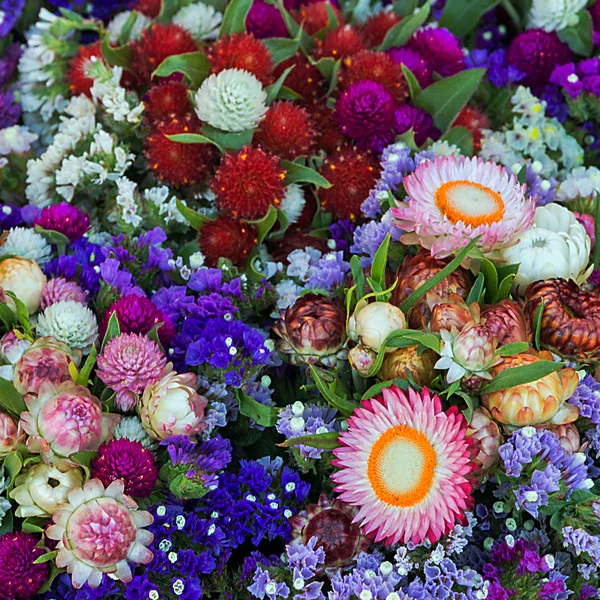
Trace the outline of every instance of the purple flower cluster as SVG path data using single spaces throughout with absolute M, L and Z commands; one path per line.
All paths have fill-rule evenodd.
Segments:
M 568 402 L 578 407 L 580 417 L 587 419 L 596 426 L 600 425 L 600 384 L 591 375 L 587 375 L 584 379 L 579 382 L 575 392 Z
M 497 87 L 505 87 L 518 82 L 524 79 L 526 75 L 515 65 L 508 62 L 508 51 L 504 48 L 499 48 L 491 51 L 484 49 L 477 49 L 472 51 L 467 60 L 471 68 L 485 68 L 487 71 L 487 77 L 492 84 Z
M 59 204 L 53 205 L 43 209 L 38 217 L 34 220 L 34 225 L 38 225 L 44 229 L 59 232 L 66 236 L 70 242 L 74 242 L 80 239 L 90 228 L 90 221 L 89 216 L 78 208 L 66 202 L 62 202 Z
M 456 74 L 466 68 L 464 53 L 458 40 L 449 30 L 439 27 L 426 27 L 417 31 L 409 41 L 408 48 L 413 51 L 418 53 L 428 64 L 430 71 L 434 72 L 443 77 L 448 77 Z
M 573 99 L 577 98 L 582 93 L 589 94 L 595 97 L 600 96 L 600 58 L 590 58 L 579 62 L 576 64 L 572 62 L 562 65 L 557 66 L 554 70 L 550 78 L 550 82 L 555 84 L 562 88 L 569 97 Z

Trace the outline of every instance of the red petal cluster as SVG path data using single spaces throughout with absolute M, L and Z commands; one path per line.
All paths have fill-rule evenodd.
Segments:
M 228 258 L 235 266 L 243 266 L 248 254 L 257 243 L 256 230 L 254 226 L 221 213 L 214 221 L 210 221 L 203 225 L 200 230 L 198 243 L 201 251 L 205 258 L 205 264 L 210 267 L 216 267 L 220 257 Z
M 298 23 L 302 23 L 304 31 L 311 36 L 317 33 L 329 24 L 329 14 L 327 9 L 327 5 L 336 16 L 341 23 L 340 13 L 338 8 L 325 0 L 321 2 L 316 2 L 302 6 L 293 12 L 293 16 Z
M 324 78 L 316 67 L 310 64 L 307 58 L 300 52 L 290 58 L 278 64 L 273 75 L 277 78 L 289 67 L 294 67 L 285 80 L 284 85 L 302 96 L 306 103 L 312 102 L 326 93 Z
M 152 19 L 156 18 L 159 14 L 162 6 L 162 0 L 136 0 L 133 5 L 132 9 L 137 11 Z
M 333 118 L 333 110 L 329 108 L 323 103 L 309 106 L 308 110 L 313 120 L 315 128 L 318 136 L 317 141 L 318 146 L 328 153 L 332 153 L 341 147 L 347 140 L 346 136 L 339 131 L 339 127 L 337 123 Z
M 361 33 L 354 28 L 349 23 L 330 31 L 319 44 L 319 47 L 316 53 L 317 57 L 325 57 L 342 58 L 354 55 L 365 47 Z
M 394 11 L 381 11 L 369 17 L 366 21 L 363 28 L 364 34 L 364 39 L 367 47 L 374 48 L 378 47 L 383 41 L 386 35 L 391 28 L 401 21 L 401 19 Z
M 460 126 L 465 128 L 471 132 L 473 137 L 473 151 L 477 152 L 481 150 L 481 141 L 483 137 L 482 130 L 485 129 L 489 129 L 491 126 L 489 119 L 484 113 L 475 108 L 466 105 L 461 111 L 453 124 L 455 126 Z
M 70 91 L 75 96 L 83 94 L 91 98 L 91 88 L 93 84 L 93 79 L 87 76 L 86 71 L 93 59 L 103 60 L 99 41 L 86 46 L 80 46 L 76 55 L 70 60 L 66 76 Z
M 146 118 L 150 121 L 160 121 L 181 118 L 192 112 L 192 106 L 189 99 L 187 86 L 180 82 L 170 80 L 151 87 L 144 100 L 146 112 Z

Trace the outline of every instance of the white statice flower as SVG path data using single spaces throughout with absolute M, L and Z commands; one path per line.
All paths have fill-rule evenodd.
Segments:
M 144 109 L 143 103 L 137 103 L 133 107 L 127 97 L 127 91 L 120 85 L 123 69 L 117 66 L 109 69 L 97 61 L 94 69 L 89 70 L 89 74 L 94 80 L 91 90 L 93 100 L 103 106 L 107 113 L 111 115 L 115 121 L 120 122 L 126 121 L 130 123 L 138 123 L 141 119 L 141 115 Z
M 141 216 L 137 214 L 138 204 L 136 200 L 136 196 L 137 184 L 125 177 L 121 177 L 116 180 L 118 191 L 116 202 L 121 209 L 121 217 L 124 222 L 135 227 L 139 226 L 142 220 Z
M 41 265 L 45 264 L 50 259 L 51 253 L 51 247 L 47 242 L 44 237 L 32 229 L 23 227 L 15 227 L 10 229 L 7 237 L 4 243 L 0 248 L 0 256 L 10 255 L 14 255 L 33 260 Z
M 282 310 L 286 309 L 294 304 L 295 302 L 300 296 L 303 290 L 303 288 L 291 280 L 285 280 L 275 286 L 275 290 L 277 294 L 277 301 L 276 305 L 277 309 Z
M 578 23 L 578 17 L 577 13 L 586 6 L 588 0 L 533 0 L 527 22 L 528 28 L 538 28 L 543 29 L 548 32 L 559 31 Z
M 73 199 L 75 189 L 79 183 L 81 179 L 85 174 L 84 170 L 86 158 L 72 155 L 66 158 L 62 163 L 59 170 L 57 170 L 55 176 L 56 192 L 69 202 Z
M 238 132 L 255 128 L 263 119 L 267 110 L 266 102 L 267 94 L 258 79 L 248 71 L 237 69 L 226 69 L 205 79 L 195 96 L 196 113 L 201 120 L 219 129 L 230 132 Z
M 0 130 L 0 155 L 8 155 L 14 153 L 20 154 L 29 152 L 33 143 L 38 139 L 38 135 L 29 131 L 27 127 L 17 125 Z
M 174 195 L 169 198 L 170 192 L 168 186 L 162 186 L 145 190 L 144 191 L 144 198 L 156 206 L 158 210 L 158 214 L 164 218 L 165 224 L 168 224 L 172 222 L 182 223 L 182 224 L 187 222 L 177 207 L 177 199 Z M 182 200 L 182 204 L 186 205 L 186 201 Z
M 145 431 L 142 426 L 141 420 L 136 416 L 123 416 L 114 431 L 114 439 L 126 439 L 140 442 L 145 448 L 153 449 L 158 445 Z
M 189 256 L 189 265 L 192 270 L 197 270 L 204 266 L 205 262 L 205 258 L 202 252 L 198 251 Z
M 177 12 L 173 18 L 173 22 L 186 30 L 197 40 L 206 40 L 215 39 L 218 33 L 222 19 L 222 14 L 213 7 L 202 2 L 198 2 L 184 7 Z
M 118 43 L 119 38 L 125 25 L 133 11 L 123 11 L 125 12 L 118 13 L 110 22 L 107 27 L 109 35 L 110 42 L 114 44 Z M 136 12 L 136 19 L 134 22 L 129 35 L 129 40 L 139 40 L 143 31 L 149 27 L 151 23 L 151 19 L 142 13 Z
M 290 224 L 296 223 L 302 213 L 303 210 L 306 203 L 304 192 L 301 186 L 297 184 L 292 184 L 287 187 L 286 193 L 280 205 L 280 210 L 284 213 Z
M 461 155 L 461 152 L 459 147 L 453 144 L 448 143 L 446 140 L 439 140 L 432 143 L 426 150 L 433 152 L 438 156 L 455 156 L 457 157 Z
M 70 301 L 60 301 L 49 306 L 38 316 L 37 332 L 40 337 L 50 336 L 67 344 L 72 350 L 82 350 L 84 354 L 88 353 L 98 337 L 98 327 L 96 317 L 92 311 L 81 303 L 69 300 Z
M 557 190 L 556 201 L 563 201 L 574 200 L 580 198 L 592 198 L 596 193 L 600 193 L 600 169 L 593 166 L 588 168 L 583 167 L 579 167 L 572 170 Z

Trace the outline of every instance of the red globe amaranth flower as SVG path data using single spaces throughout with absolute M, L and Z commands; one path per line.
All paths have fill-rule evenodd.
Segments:
M 92 78 L 87 75 L 87 70 L 94 59 L 103 60 L 99 41 L 86 46 L 80 46 L 76 55 L 70 59 L 66 77 L 71 92 L 74 97 L 83 94 L 91 98 L 91 88 L 94 82 Z
M 162 6 L 162 0 L 135 0 L 134 4 L 132 5 L 132 9 L 137 11 L 152 19 L 156 18 L 159 14 Z
M 353 56 L 343 60 L 344 69 L 340 77 L 340 83 L 344 89 L 361 80 L 370 80 L 384 85 L 392 94 L 397 101 L 403 101 L 408 95 L 408 87 L 400 65 L 396 64 L 391 57 L 384 53 L 367 50 L 363 50 Z
M 39 541 L 35 536 L 18 531 L 6 533 L 0 537 L 0 600 L 30 600 L 39 590 L 48 577 L 49 573 L 48 562 L 34 565 L 34 561 L 45 553 L 44 548 L 37 548 Z
M 226 154 L 216 172 L 215 178 L 211 187 L 216 196 L 217 206 L 237 218 L 254 220 L 264 217 L 271 205 L 278 206 L 284 197 L 286 188 L 284 183 L 285 172 L 279 165 L 279 158 L 258 148 L 243 147 L 239 152 Z
M 333 117 L 334 111 L 328 107 L 325 103 L 309 105 L 307 108 L 313 120 L 315 129 L 317 132 L 317 143 L 319 148 L 330 154 L 339 149 L 348 139 L 345 135 L 340 132 L 338 124 Z
M 224 36 L 211 46 L 208 52 L 208 56 L 212 69 L 215 74 L 227 69 L 242 69 L 251 73 L 265 86 L 273 83 L 273 71 L 274 67 L 271 55 L 264 42 L 249 34 L 243 33 Z
M 327 26 L 329 22 L 329 15 L 327 9 L 327 4 L 341 23 L 339 8 L 332 4 L 326 1 L 322 1 L 300 6 L 297 10 L 293 11 L 293 15 L 296 21 L 303 24 L 303 29 L 307 34 L 312 36 Z
M 489 129 L 491 125 L 489 120 L 485 114 L 477 109 L 469 106 L 464 106 L 452 125 L 456 127 L 460 126 L 465 128 L 472 133 L 473 141 L 473 151 L 478 153 L 481 149 L 481 141 L 483 137 L 482 129 Z
M 143 83 L 149 84 L 153 73 L 160 64 L 167 58 L 171 56 L 198 51 L 198 45 L 190 34 L 180 26 L 173 24 L 154 24 L 148 29 L 144 30 L 140 40 L 131 44 L 131 69 Z
M 316 135 L 311 118 L 306 109 L 289 101 L 277 101 L 271 105 L 254 138 L 256 144 L 284 159 L 292 159 L 298 156 L 310 154 L 315 145 Z
M 177 134 L 201 132 L 201 122 L 194 116 L 189 114 L 184 117 L 158 123 L 152 130 L 144 142 L 145 154 L 149 167 L 158 179 L 176 187 L 196 184 L 205 180 L 214 163 L 216 154 L 214 147 L 210 144 L 186 144 L 169 140 L 166 136 Z
M 199 247 L 205 258 L 205 264 L 210 267 L 217 267 L 219 257 L 227 258 L 236 266 L 243 266 L 249 253 L 257 244 L 256 228 L 248 223 L 237 220 L 225 214 L 219 214 L 215 220 L 205 223 L 200 230 L 199 237 Z
M 71 243 L 81 238 L 91 228 L 89 216 L 77 207 L 66 202 L 61 203 L 44 208 L 34 222 L 34 225 L 38 225 L 46 230 L 56 231 L 66 236 Z
M 347 24 L 339 27 L 327 33 L 322 42 L 318 41 L 318 48 L 316 52 L 317 57 L 325 57 L 342 58 L 354 55 L 364 48 L 364 43 L 361 33 L 351 25 Z
M 148 121 L 160 121 L 181 118 L 192 112 L 192 105 L 189 99 L 187 86 L 181 82 L 172 80 L 163 82 L 150 88 L 144 100 L 145 110 L 145 115 Z
M 158 470 L 152 452 L 144 447 L 140 442 L 122 438 L 104 443 L 99 447 L 97 456 L 91 461 L 90 466 L 92 477 L 98 478 L 106 488 L 114 481 L 120 478 L 123 482 L 125 494 L 137 498 L 146 498 L 152 493 L 158 479 Z
M 314 102 L 318 98 L 325 94 L 326 90 L 324 78 L 316 67 L 310 64 L 307 58 L 300 52 L 286 60 L 278 64 L 275 69 L 274 76 L 276 78 L 280 77 L 287 68 L 294 66 L 292 70 L 287 76 L 285 80 L 285 86 L 303 97 L 305 103 Z
M 320 172 L 332 185 L 331 189 L 320 188 L 318 195 L 324 210 L 333 214 L 335 218 L 355 220 L 361 213 L 360 207 L 375 184 L 380 170 L 378 163 L 370 153 L 359 151 L 355 148 L 346 147 L 337 151 L 325 160 Z
M 383 41 L 389 30 L 402 20 L 392 9 L 387 11 L 382 11 L 369 17 L 366 21 L 363 27 L 363 34 L 366 45 L 370 48 L 378 47 Z

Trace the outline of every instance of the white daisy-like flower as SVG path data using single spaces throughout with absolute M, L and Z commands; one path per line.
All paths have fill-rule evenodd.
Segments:
M 125 11 L 116 15 L 110 22 L 107 27 L 110 38 L 110 42 L 116 44 L 126 23 L 133 11 Z M 129 35 L 129 40 L 139 40 L 143 31 L 148 28 L 152 20 L 142 13 L 137 12 L 135 21 L 134 22 Z
M 217 74 L 210 75 L 202 84 L 196 93 L 195 100 L 196 112 L 200 120 L 205 122 L 219 129 L 230 132 L 238 132 L 255 128 L 263 119 L 267 110 L 266 101 L 267 95 L 258 79 L 248 71 L 237 69 L 227 69 Z
M 216 10 L 213 6 L 207 5 L 201 2 L 182 7 L 173 18 L 173 22 L 188 31 L 196 40 L 202 40 L 215 39 L 218 33 L 222 19 L 222 14 Z
M 0 248 L 0 255 L 14 255 L 33 260 L 41 265 L 45 264 L 50 258 L 51 252 L 51 247 L 43 237 L 32 229 L 21 227 L 10 228 L 8 236 L 4 244 Z
M 280 210 L 284 213 L 290 224 L 296 223 L 300 216 L 304 208 L 306 202 L 304 192 L 301 186 L 297 184 L 292 184 L 287 187 L 286 193 L 281 203 Z
M 37 332 L 41 337 L 50 336 L 65 343 L 72 349 L 80 349 L 87 354 L 98 337 L 98 327 L 95 315 L 89 308 L 76 301 L 61 301 L 48 306 L 38 318 Z
M 573 169 L 566 178 L 560 185 L 557 191 L 556 200 L 562 202 L 579 198 L 592 198 L 596 193 L 600 192 L 600 169 L 592 166 L 588 168 L 580 167 Z
M 128 416 L 122 417 L 114 432 L 114 438 L 119 439 L 123 438 L 132 441 L 140 442 L 145 448 L 152 449 L 157 446 L 156 442 L 145 431 L 142 426 L 141 420 L 136 416 Z
M 548 32 L 559 31 L 569 26 L 576 25 L 578 21 L 578 17 L 577 13 L 586 6 L 588 0 L 533 0 L 528 17 L 528 28 L 541 28 Z

